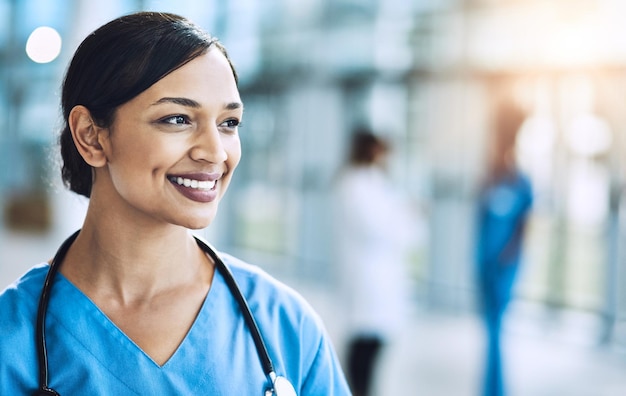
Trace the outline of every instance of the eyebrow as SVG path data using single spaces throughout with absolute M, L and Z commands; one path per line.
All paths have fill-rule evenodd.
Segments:
M 188 98 L 178 97 L 164 97 L 160 99 L 153 103 L 153 105 L 157 105 L 167 103 L 172 103 L 180 105 L 187 107 L 197 108 L 201 107 L 200 103 L 194 100 Z
M 225 109 L 228 110 L 235 110 L 241 108 L 243 108 L 243 104 L 240 102 L 232 102 L 227 104 L 226 103 Z
M 181 97 L 163 97 L 152 104 L 157 105 L 167 103 L 172 103 L 180 105 L 187 107 L 196 108 L 200 108 L 202 104 L 192 99 Z M 232 102 L 228 103 L 224 106 L 226 110 L 235 110 L 241 108 L 243 108 L 243 104 L 239 102 Z

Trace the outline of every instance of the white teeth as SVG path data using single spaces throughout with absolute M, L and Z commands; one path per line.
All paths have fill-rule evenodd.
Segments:
M 216 181 L 200 181 L 198 180 L 179 177 L 171 180 L 178 184 L 187 187 L 195 189 L 200 189 L 207 190 L 211 189 L 215 187 Z

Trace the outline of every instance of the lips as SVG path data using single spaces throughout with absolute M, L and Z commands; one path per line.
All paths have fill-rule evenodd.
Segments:
M 214 201 L 217 197 L 217 193 L 216 189 L 217 181 L 222 175 L 221 173 L 196 173 L 192 174 L 170 175 L 166 176 L 172 184 L 182 195 L 191 200 L 204 203 Z

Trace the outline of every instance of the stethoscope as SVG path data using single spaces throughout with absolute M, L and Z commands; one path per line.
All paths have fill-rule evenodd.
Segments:
M 244 318 L 253 338 L 264 371 L 271 385 L 265 390 L 264 396 L 297 396 L 294 387 L 285 377 L 276 375 L 273 365 L 257 324 L 248 305 L 231 272 L 213 249 L 204 241 L 194 236 L 198 246 L 212 258 L 218 270 L 224 278 L 229 289 L 236 300 L 243 314 Z M 36 325 L 36 339 L 38 358 L 39 380 L 39 389 L 32 395 L 37 396 L 48 396 L 52 395 L 61 396 L 58 392 L 48 387 L 48 364 L 45 331 L 45 319 L 54 277 L 58 270 L 71 245 L 79 234 L 80 229 L 61 244 L 52 261 L 43 286 L 39 302 Z

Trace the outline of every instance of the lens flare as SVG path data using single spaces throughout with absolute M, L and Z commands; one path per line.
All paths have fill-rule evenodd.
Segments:
M 57 58 L 61 51 L 62 41 L 60 34 L 54 29 L 50 27 L 43 26 L 35 29 L 30 35 L 26 44 L 26 52 L 31 60 L 37 63 L 48 63 Z

